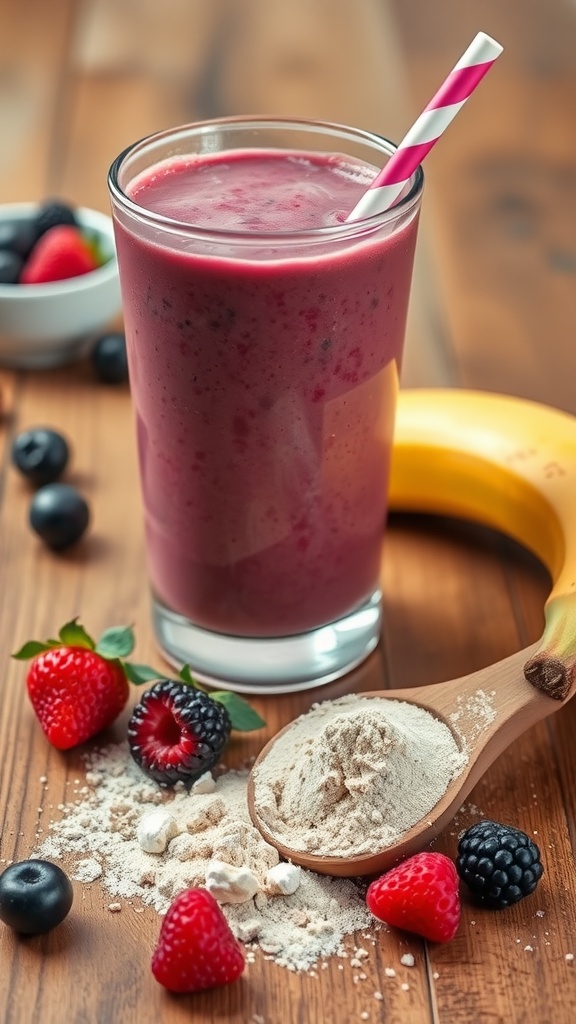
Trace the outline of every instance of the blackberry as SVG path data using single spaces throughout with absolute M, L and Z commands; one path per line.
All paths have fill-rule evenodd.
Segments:
M 162 786 L 171 786 L 180 781 L 189 786 L 217 762 L 231 732 L 231 722 L 226 708 L 207 694 L 183 682 L 166 679 L 152 685 L 134 708 L 128 726 L 128 738 L 131 755 L 143 771 Z
M 459 840 L 456 867 L 459 875 L 481 905 L 494 909 L 503 909 L 517 902 L 534 891 L 543 873 L 539 848 L 525 833 L 513 827 L 486 820 L 469 827 Z
M 36 239 L 37 240 L 52 227 L 64 225 L 78 227 L 78 223 L 74 211 L 68 204 L 58 200 L 48 200 L 40 206 L 34 218 L 33 223 Z

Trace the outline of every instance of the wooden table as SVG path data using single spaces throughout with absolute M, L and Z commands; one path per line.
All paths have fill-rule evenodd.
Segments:
M 427 183 L 406 351 L 404 385 L 470 386 L 536 399 L 576 414 L 576 132 L 576 7 L 567 0 L 478 0 L 473 4 L 441 0 L 194 0 L 3 0 L 0 4 L 0 200 L 23 201 L 55 194 L 107 211 L 106 170 L 114 155 L 137 137 L 172 124 L 222 114 L 264 112 L 343 120 L 398 138 L 479 28 L 501 39 L 506 52 L 426 163 Z M 576 764 L 574 752 L 575 702 L 517 742 L 487 774 L 437 847 L 454 855 L 458 830 L 483 815 L 518 825 L 537 838 L 547 870 L 536 895 L 503 913 L 480 912 L 465 901 L 460 932 L 452 944 L 430 946 L 396 931 L 382 932 L 359 982 L 332 962 L 315 977 L 292 974 L 258 956 L 238 985 L 195 997 L 171 998 L 154 982 L 147 965 L 159 922 L 153 911 L 110 915 L 98 884 L 77 886 L 74 910 L 63 926 L 44 937 L 20 941 L 1 927 L 0 1013 L 5 1024 L 86 1024 L 232 1021 L 236 1024 L 376 1021 L 421 1024 L 570 1023 L 576 1014 L 576 968 L 564 956 L 576 950 Z M 80 753 L 61 755 L 45 743 L 23 692 L 24 668 L 8 655 L 28 637 L 45 637 L 75 614 L 95 633 L 115 623 L 135 623 L 138 660 L 159 664 L 150 626 L 129 390 L 97 385 L 87 362 L 63 370 L 39 373 L 1 372 L 0 647 L 2 654 L 1 864 L 30 854 L 39 820 L 46 824 L 50 805 L 65 799 L 66 783 L 83 769 Z M 385 624 L 380 649 L 343 684 L 320 691 L 323 698 L 345 690 L 424 684 L 486 666 L 538 638 L 549 580 L 531 556 L 498 535 L 460 523 L 397 515 L 390 523 L 384 564 Z M 64 431 L 74 442 L 69 478 L 87 494 L 94 520 L 88 538 L 70 553 L 58 558 L 42 547 L 26 526 L 29 491 L 9 464 L 9 446 L 16 431 L 45 423 Z M 256 701 L 273 732 L 320 696 L 310 693 Z M 233 758 L 256 754 L 261 738 L 232 743 Z M 405 951 L 416 957 L 413 969 L 399 964 Z

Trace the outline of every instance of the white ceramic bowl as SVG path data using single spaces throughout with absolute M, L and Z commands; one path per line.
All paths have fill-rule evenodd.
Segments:
M 103 252 L 111 258 L 93 272 L 65 280 L 36 285 L 0 284 L 0 365 L 13 368 L 36 369 L 53 367 L 73 361 L 85 353 L 96 338 L 121 311 L 121 297 L 111 218 L 100 212 L 81 207 L 74 209 L 79 224 L 98 234 Z M 0 204 L 0 219 L 13 220 L 32 218 L 38 204 Z

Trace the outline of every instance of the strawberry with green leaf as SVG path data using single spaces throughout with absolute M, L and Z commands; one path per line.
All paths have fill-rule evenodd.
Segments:
M 134 636 L 131 627 L 113 627 L 106 630 L 96 643 L 75 618 L 63 626 L 56 639 L 50 639 L 45 642 L 30 641 L 12 656 L 23 661 L 32 659 L 26 678 L 28 695 L 43 730 L 49 741 L 60 750 L 65 750 L 85 742 L 113 723 L 127 703 L 129 694 L 128 682 L 141 683 L 158 679 L 160 673 L 144 665 L 135 665 L 124 660 L 131 654 L 134 646 Z
M 35 244 L 22 269 L 19 278 L 19 283 L 25 285 L 36 285 L 78 277 L 97 269 L 98 265 L 93 251 L 78 227 L 70 225 L 57 225 L 45 232 Z
M 143 771 L 164 787 L 180 782 L 188 786 L 217 763 L 233 729 L 247 731 L 260 728 L 266 724 L 249 703 L 233 692 L 225 691 L 207 691 L 194 679 L 188 666 L 184 666 L 178 680 L 164 679 L 150 686 L 134 709 L 128 725 L 128 740 L 132 756 Z

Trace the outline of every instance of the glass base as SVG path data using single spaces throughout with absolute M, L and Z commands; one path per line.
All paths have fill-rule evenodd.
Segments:
M 153 628 L 161 651 L 170 664 L 178 668 L 187 663 L 199 681 L 241 693 L 282 694 L 326 684 L 342 676 L 362 662 L 376 646 L 379 640 L 382 615 L 381 592 L 377 589 L 367 602 L 343 618 L 305 633 L 283 637 L 249 638 L 222 634 L 202 629 L 163 605 L 155 597 L 152 602 Z

